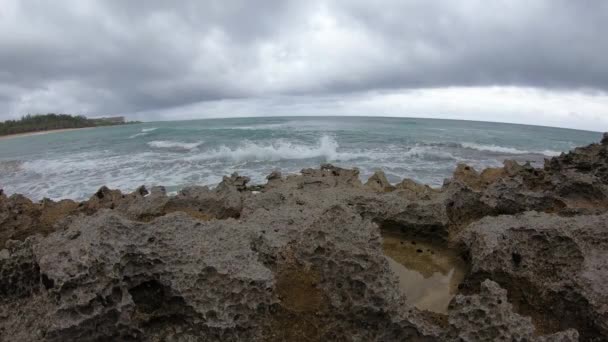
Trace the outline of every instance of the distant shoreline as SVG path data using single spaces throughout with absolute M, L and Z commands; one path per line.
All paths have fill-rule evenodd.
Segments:
M 54 133 L 64 132 L 69 131 L 80 130 L 96 128 L 97 127 L 82 127 L 80 128 L 69 128 L 57 129 L 41 131 L 35 131 L 31 132 L 19 133 L 12 134 L 0 136 L 0 140 L 4 140 L 21 137 L 33 136 L 40 135 L 44 135 Z

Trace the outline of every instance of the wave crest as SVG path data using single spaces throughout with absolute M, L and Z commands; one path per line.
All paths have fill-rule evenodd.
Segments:
M 343 160 L 355 158 L 355 154 L 338 152 L 339 145 L 334 138 L 327 136 L 323 136 L 319 140 L 317 145 L 310 145 L 296 144 L 288 141 L 280 140 L 270 144 L 263 144 L 248 142 L 232 148 L 223 145 L 213 150 L 210 150 L 200 155 L 195 156 L 189 159 L 226 159 L 238 162 L 251 161 L 272 161 L 322 158 L 327 161 L 334 160 Z
M 204 142 L 201 141 L 190 143 L 175 141 L 151 141 L 147 143 L 150 147 L 155 148 L 165 149 L 184 150 L 194 150 Z
M 129 140 L 130 139 L 136 138 L 141 136 L 145 136 L 149 134 L 149 132 L 151 132 L 157 129 L 156 127 L 151 127 L 153 128 L 142 128 L 140 133 L 132 134 L 134 135 L 129 136 Z
M 492 152 L 510 154 L 542 154 L 548 156 L 557 156 L 562 153 L 558 151 L 547 150 L 541 151 L 531 151 L 521 150 L 514 148 L 495 145 L 488 145 L 464 142 L 460 145 L 464 148 L 472 149 L 480 151 Z

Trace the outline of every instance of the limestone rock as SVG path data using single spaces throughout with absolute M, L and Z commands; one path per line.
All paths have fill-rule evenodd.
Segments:
M 573 329 L 538 338 L 535 333 L 535 328 L 530 318 L 522 316 L 514 312 L 512 306 L 507 299 L 507 291 L 503 289 L 496 283 L 486 279 L 481 285 L 479 294 L 469 296 L 457 295 L 450 304 L 449 319 L 449 326 L 446 336 L 446 340 L 467 342 L 488 341 L 560 341 L 565 342 L 578 341 L 578 333 Z
M 195 186 L 185 188 L 170 197 L 162 187 L 140 188 L 129 194 L 103 187 L 86 202 L 44 200 L 36 204 L 22 196 L 0 194 L 0 340 L 22 341 L 107 340 L 153 341 L 324 341 L 328 340 L 379 341 L 505 340 L 560 341 L 602 341 L 608 339 L 608 223 L 608 144 L 605 137 L 601 144 L 593 144 L 548 160 L 543 169 L 508 161 L 501 167 L 478 172 L 462 164 L 440 190 L 405 180 L 393 187 L 379 171 L 363 186 L 358 171 L 326 164 L 284 177 L 275 171 L 264 185 L 249 185 L 249 178 L 232 174 L 214 188 Z M 407 305 L 381 249 L 381 231 L 398 231 L 409 237 L 459 248 L 471 268 L 446 317 L 423 312 Z
M 471 268 L 471 273 L 468 279 L 469 286 L 475 287 L 478 282 L 486 278 L 494 279 L 514 295 L 511 299 L 545 325 L 548 330 L 562 330 L 574 327 L 586 341 L 608 336 L 608 261 L 608 214 L 588 216 L 563 217 L 543 213 L 529 212 L 515 216 L 487 217 L 473 224 L 462 234 L 461 241 L 469 251 Z
M 365 186 L 375 191 L 382 192 L 389 192 L 395 189 L 390 183 L 387 179 L 383 171 L 376 171 L 368 180 L 365 184 Z

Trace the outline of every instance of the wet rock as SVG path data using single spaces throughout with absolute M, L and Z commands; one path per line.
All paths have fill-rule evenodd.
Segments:
M 276 171 L 273 171 L 265 178 L 270 181 L 275 180 L 281 179 L 282 177 L 282 175 L 280 171 L 274 170 Z
M 149 192 L 145 186 L 143 185 L 142 185 L 136 189 L 135 192 L 136 193 L 143 197 L 149 194 Z

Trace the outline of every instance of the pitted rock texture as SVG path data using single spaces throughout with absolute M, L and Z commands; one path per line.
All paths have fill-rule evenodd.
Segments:
M 449 325 L 445 340 L 468 342 L 481 341 L 542 341 L 563 342 L 578 341 L 578 332 L 572 329 L 550 335 L 538 337 L 535 333 L 535 329 L 529 317 L 524 317 L 513 312 L 512 306 L 507 300 L 507 291 L 503 289 L 496 283 L 487 279 L 481 285 L 479 294 L 468 296 L 457 295 L 450 304 Z
M 608 335 L 608 214 L 590 216 L 562 217 L 544 213 L 528 212 L 517 216 L 501 216 L 493 218 L 485 218 L 470 226 L 462 237 L 462 241 L 470 252 L 471 274 L 468 279 L 473 287 L 476 281 L 488 278 L 494 279 L 507 289 L 514 296 L 513 301 L 533 313 L 546 328 L 556 330 L 567 328 L 576 328 L 583 337 L 590 340 Z M 554 319 L 549 318 L 554 312 L 560 312 Z
M 375 225 L 347 207 L 335 206 L 320 210 L 313 219 L 297 224 L 279 226 L 275 220 L 282 220 L 278 213 L 252 216 L 249 220 L 237 221 L 233 219 L 208 221 L 197 220 L 184 213 L 173 213 L 149 222 L 132 221 L 110 210 L 102 210 L 90 217 L 82 216 L 74 220 L 67 229 L 53 233 L 44 238 L 31 237 L 24 243 L 17 242 L 12 250 L 3 250 L 1 271 L 17 271 L 27 264 L 29 272 L 3 279 L 2 290 L 21 283 L 21 288 L 4 291 L 7 304 L 18 303 L 25 312 L 35 312 L 43 299 L 48 309 L 28 327 L 37 336 L 27 336 L 32 340 L 58 341 L 141 340 L 259 341 L 268 340 L 382 340 L 389 337 L 398 340 L 433 340 L 440 332 L 416 310 L 406 307 L 394 284 L 395 280 L 381 251 L 379 231 Z M 0 331 L 4 337 L 21 335 L 26 327 L 13 324 L 15 317 L 0 318 Z
M 504 167 L 478 172 L 465 165 L 458 166 L 453 177 L 439 190 L 407 179 L 393 186 L 380 170 L 364 184 L 357 169 L 346 169 L 327 164 L 290 176 L 274 171 L 265 185 L 249 185 L 249 178 L 232 174 L 216 187 L 190 186 L 170 197 L 162 187 L 140 188 L 129 194 L 103 187 L 86 202 L 44 200 L 36 204 L 21 195 L 0 196 L 0 340 L 23 341 L 353 341 L 577 341 L 608 341 L 607 299 L 608 141 L 601 142 L 546 161 L 544 169 L 507 161 Z M 459 248 L 471 269 L 454 300 L 446 316 L 421 311 L 407 304 L 381 248 L 383 230 L 397 231 L 407 237 Z

